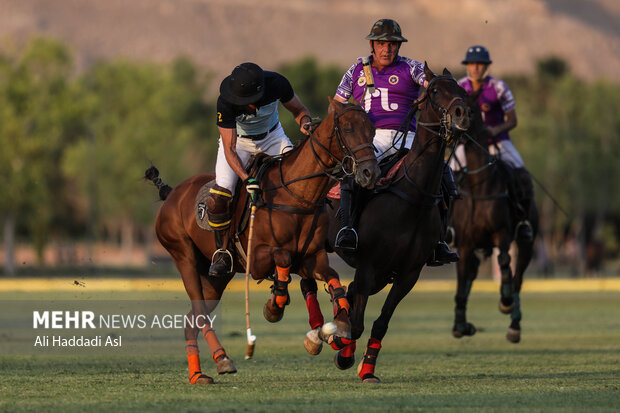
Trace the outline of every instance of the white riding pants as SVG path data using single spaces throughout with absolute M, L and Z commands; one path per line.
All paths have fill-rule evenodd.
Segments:
M 248 162 L 251 156 L 257 153 L 265 153 L 272 156 L 284 153 L 294 147 L 279 123 L 277 128 L 267 134 L 262 140 L 253 140 L 237 136 L 236 151 L 243 167 L 247 167 Z M 216 182 L 218 186 L 228 189 L 234 196 L 235 187 L 238 179 L 237 175 L 228 163 L 226 159 L 221 136 L 220 135 L 216 166 Z
M 400 139 L 396 142 L 392 142 L 397 132 L 396 130 L 380 129 L 376 129 L 376 131 L 373 143 L 376 149 L 375 154 L 378 161 L 388 156 L 397 152 L 401 145 L 401 141 Z M 410 149 L 415 137 L 415 132 L 409 131 L 406 137 L 405 146 L 406 149 Z
M 524 168 L 524 163 L 519 153 L 510 140 L 505 140 L 497 143 L 497 145 L 492 145 L 488 146 L 489 153 L 493 155 L 498 155 L 498 148 L 499 150 L 499 158 L 513 168 Z M 453 171 L 458 171 L 465 167 L 466 167 L 466 159 L 464 145 L 458 145 L 455 150 L 455 154 L 450 161 L 450 166 Z

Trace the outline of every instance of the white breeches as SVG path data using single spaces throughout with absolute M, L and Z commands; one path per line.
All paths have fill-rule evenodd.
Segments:
M 397 132 L 396 130 L 380 129 L 376 129 L 376 131 L 373 143 L 376 149 L 375 154 L 378 161 L 388 156 L 397 152 L 401 145 L 401 141 L 400 139 L 396 142 L 392 142 Z M 411 148 L 415 136 L 415 132 L 409 131 L 406 138 L 405 146 L 406 150 Z
M 237 136 L 236 151 L 244 168 L 246 167 L 251 156 L 257 153 L 265 153 L 272 156 L 281 154 L 290 150 L 293 146 L 280 124 L 275 130 L 269 133 L 262 140 L 253 140 Z M 216 166 L 216 182 L 218 186 L 225 188 L 234 193 L 238 177 L 226 160 L 222 140 L 220 135 Z
M 499 149 L 499 158 L 513 168 L 524 168 L 524 163 L 520 155 L 510 140 L 505 140 L 497 143 L 497 145 L 492 145 L 488 146 L 489 153 L 493 155 L 498 155 L 498 147 Z M 466 166 L 466 160 L 464 146 L 459 144 L 456 148 L 455 153 L 450 162 L 450 166 L 453 171 L 458 171 Z

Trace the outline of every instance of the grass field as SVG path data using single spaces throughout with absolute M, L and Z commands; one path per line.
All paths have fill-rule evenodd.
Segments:
M 591 292 L 527 293 L 522 296 L 523 320 L 522 343 L 512 345 L 504 338 L 510 319 L 497 310 L 498 293 L 473 291 L 469 307 L 469 319 L 481 330 L 474 337 L 457 340 L 451 337 L 453 292 L 415 292 L 410 294 L 397 309 L 379 356 L 376 373 L 384 382 L 379 385 L 362 385 L 354 369 L 338 371 L 332 361 L 335 352 L 326 346 L 316 358 L 307 354 L 303 347 L 303 338 L 307 328 L 307 314 L 299 292 L 292 290 L 292 302 L 280 324 L 269 324 L 262 318 L 262 305 L 268 295 L 266 285 L 264 291 L 251 293 L 253 330 L 258 337 L 254 359 L 243 360 L 246 344 L 242 291 L 226 293 L 222 311 L 227 320 L 218 334 L 238 369 L 238 374 L 217 376 L 205 345 L 201 342 L 203 371 L 215 378 L 217 384 L 210 386 L 195 386 L 187 384 L 187 368 L 182 337 L 177 355 L 108 356 L 12 356 L 0 355 L 0 411 L 230 411 L 247 412 L 319 411 L 620 411 L 620 292 Z M 117 299 L 184 298 L 184 293 L 88 292 L 83 290 L 53 294 L 55 299 Z M 363 352 L 372 321 L 377 316 L 385 295 L 371 297 L 367 313 L 366 331 L 358 347 L 357 361 Z M 0 300 L 50 298 L 46 292 L 34 294 L 1 292 Z M 326 293 L 319 293 L 325 314 L 329 306 Z

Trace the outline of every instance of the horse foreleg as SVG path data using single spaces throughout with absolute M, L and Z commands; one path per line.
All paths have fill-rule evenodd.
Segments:
M 513 279 L 511 267 L 510 265 L 511 259 L 509 252 L 509 245 L 500 245 L 500 251 L 498 257 L 498 263 L 500 268 L 501 278 L 500 295 L 499 310 L 505 314 L 510 314 L 513 310 L 514 306 L 513 289 Z
M 375 368 L 378 355 L 381 348 L 381 342 L 387 332 L 389 322 L 397 306 L 400 302 L 411 290 L 417 281 L 422 267 L 417 267 L 410 272 L 397 278 L 394 282 L 383 305 L 380 316 L 375 320 L 363 359 L 358 366 L 357 372 L 363 383 L 379 383 L 380 379 L 374 375 Z
M 467 321 L 466 312 L 467 304 L 473 283 L 477 276 L 480 261 L 471 250 L 467 250 L 459 249 L 459 253 L 462 258 L 457 264 L 457 289 L 455 297 L 455 318 L 452 333 L 453 337 L 458 338 L 465 336 L 471 336 L 475 334 L 476 330 L 475 326 Z
M 324 323 L 324 319 L 317 297 L 318 288 L 315 279 L 302 279 L 300 282 L 300 289 L 308 310 L 309 316 L 309 324 L 311 329 L 306 335 L 304 342 L 304 346 L 309 353 L 313 355 L 317 355 L 321 352 L 323 343 L 326 339 L 322 335 L 321 327 Z
M 280 321 L 283 316 L 285 306 L 290 303 L 290 298 L 288 292 L 288 285 L 291 280 L 290 274 L 291 260 L 290 253 L 283 249 L 276 249 L 273 254 L 274 261 L 276 265 L 276 271 L 272 288 L 272 297 L 265 303 L 263 312 L 267 321 L 274 323 Z

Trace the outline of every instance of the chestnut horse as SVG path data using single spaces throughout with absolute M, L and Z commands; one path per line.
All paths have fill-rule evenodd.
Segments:
M 445 68 L 442 76 L 436 76 L 425 64 L 425 73 L 428 84 L 427 89 L 411 108 L 419 111 L 418 127 L 412 147 L 407 153 L 394 178 L 388 186 L 379 188 L 370 197 L 360 215 L 358 229 L 359 239 L 357 251 L 351 255 L 341 251 L 337 252 L 348 264 L 356 268 L 354 279 L 348 288 L 347 297 L 351 306 L 352 341 L 336 337 L 331 347 L 341 348 L 335 359 L 336 366 L 341 369 L 349 368 L 354 364 L 355 340 L 360 338 L 364 329 L 364 315 L 368 297 L 377 293 L 391 283 L 391 287 L 378 319 L 374 322 L 364 357 L 358 367 L 358 374 L 364 383 L 376 383 L 380 381 L 374 374 L 375 363 L 390 320 L 398 304 L 412 289 L 439 239 L 441 226 L 438 205 L 442 198 L 440 187 L 444 163 L 444 154 L 447 143 L 453 135 L 467 129 L 469 122 L 465 100 L 467 94 L 457 83 L 453 76 Z M 334 206 L 330 213 L 330 229 L 328 238 L 332 246 L 341 223 L 337 215 L 339 200 L 333 200 Z
M 273 295 L 265 306 L 265 316 L 272 322 L 280 320 L 288 300 L 287 284 L 290 280 L 289 273 L 295 273 L 306 279 L 317 279 L 328 283 L 334 306 L 334 320 L 338 326 L 337 335 L 348 338 L 350 334 L 349 307 L 337 273 L 329 265 L 325 248 L 328 221 L 325 213 L 324 202 L 333 178 L 353 173 L 357 182 L 362 186 L 372 188 L 379 172 L 372 144 L 374 128 L 367 115 L 359 105 L 342 104 L 331 99 L 329 114 L 300 145 L 273 161 L 261 178 L 262 200 L 257 206 L 250 259 L 250 272 L 255 280 L 274 279 Z M 216 249 L 213 233 L 200 228 L 196 223 L 195 200 L 200 188 L 214 179 L 213 175 L 196 175 L 182 182 L 168 193 L 169 188 L 160 179 L 155 168 L 151 166 L 145 175 L 160 189 L 160 198 L 165 199 L 156 218 L 156 232 L 159 240 L 171 255 L 181 276 L 192 306 L 188 316 L 206 316 L 215 308 L 226 286 L 236 273 L 244 271 L 245 252 L 236 251 L 233 272 L 224 277 L 212 277 L 208 275 L 209 259 Z M 214 380 L 201 372 L 196 339 L 200 329 L 187 326 L 185 331 L 190 383 L 209 384 Z M 216 365 L 218 373 L 235 373 L 236 368 L 220 343 L 213 329 L 208 324 L 202 331 Z M 247 206 L 247 192 L 240 190 L 234 211 L 231 230 L 237 229 Z M 245 228 L 236 236 L 245 251 L 247 247 L 249 230 Z
M 499 249 L 498 261 L 501 273 L 501 280 L 499 309 L 502 313 L 511 314 L 511 323 L 506 336 L 509 341 L 517 344 L 520 340 L 521 330 L 520 323 L 521 319 L 520 294 L 524 273 L 532 257 L 534 241 L 538 226 L 538 213 L 534 202 L 531 202 L 527 216 L 532 226 L 533 238 L 529 241 L 514 238 L 518 220 L 516 216 L 514 194 L 515 189 L 509 189 L 510 179 L 518 179 L 526 181 L 512 186 L 527 187 L 533 193 L 531 178 L 528 174 L 512 177 L 510 167 L 488 153 L 488 134 L 485 130 L 479 106 L 473 98 L 469 98 L 468 103 L 472 117 L 471 135 L 464 135 L 464 143 L 466 158 L 466 169 L 460 172 L 459 189 L 462 199 L 454 201 L 451 221 L 460 259 L 457 265 L 457 290 L 455 298 L 455 317 L 452 333 L 455 338 L 474 335 L 476 330 L 473 324 L 466 322 L 466 306 L 473 282 L 476 278 L 480 261 L 475 252 L 482 251 L 485 257 L 489 257 L 494 247 Z M 512 240 L 516 240 L 518 251 L 514 274 L 512 274 L 509 250 Z

